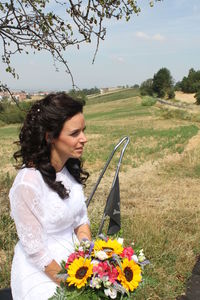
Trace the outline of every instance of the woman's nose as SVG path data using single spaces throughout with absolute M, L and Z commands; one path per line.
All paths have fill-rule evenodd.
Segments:
M 86 144 L 88 140 L 87 139 L 84 132 L 82 132 L 81 137 L 81 142 L 85 144 L 85 142 Z

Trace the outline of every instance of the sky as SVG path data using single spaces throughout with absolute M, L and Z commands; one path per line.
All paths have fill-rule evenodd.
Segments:
M 96 87 L 100 88 L 139 84 L 149 78 L 153 78 L 154 75 L 160 68 L 165 67 L 169 69 L 175 82 L 188 75 L 189 68 L 200 69 L 200 0 L 164 0 L 160 2 L 156 2 L 153 8 L 149 7 L 149 0 L 137 0 L 138 3 L 141 8 L 141 13 L 132 17 L 129 22 L 123 21 L 113 22 L 115 21 L 106 21 L 107 33 L 105 40 L 100 43 L 99 50 L 94 64 L 92 64 L 95 47 L 95 43 L 81 45 L 79 51 L 75 47 L 66 51 L 64 55 L 68 62 L 76 84 L 80 88 L 89 88 Z M 11 75 L 4 72 L 4 67 L 0 62 L 0 68 L 1 80 L 14 90 L 39 91 L 37 90 L 50 91 L 59 91 L 68 90 L 72 88 L 71 80 L 64 70 L 63 66 L 59 66 L 59 72 L 56 72 L 51 56 L 46 52 L 27 55 L 26 54 L 16 55 L 12 57 L 12 61 L 15 68 L 19 75 L 19 79 L 13 79 Z

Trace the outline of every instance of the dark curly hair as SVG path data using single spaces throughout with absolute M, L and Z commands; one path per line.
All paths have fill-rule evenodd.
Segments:
M 51 138 L 58 138 L 64 124 L 64 122 L 78 113 L 82 113 L 83 109 L 83 104 L 79 101 L 74 99 L 65 93 L 53 93 L 38 101 L 33 104 L 27 115 L 19 135 L 19 140 L 17 143 L 21 149 L 14 153 L 14 157 L 17 161 L 20 157 L 22 160 L 18 168 L 33 167 L 40 171 L 44 180 L 50 188 L 57 192 L 62 199 L 66 198 L 69 194 L 65 187 L 60 181 L 56 181 L 56 170 L 51 164 L 50 158 L 51 152 Z M 90 174 L 82 169 L 82 160 L 74 158 L 69 158 L 65 164 L 66 167 L 70 173 L 78 183 L 84 184 Z M 46 134 L 48 131 L 48 137 L 46 140 Z

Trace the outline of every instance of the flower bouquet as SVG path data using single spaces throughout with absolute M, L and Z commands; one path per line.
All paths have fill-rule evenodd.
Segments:
M 75 251 L 69 256 L 67 261 L 61 263 L 62 269 L 58 276 L 63 279 L 63 283 L 57 289 L 54 295 L 48 300 L 81 299 L 81 300 L 88 299 L 94 300 L 105 299 L 129 299 L 142 281 L 142 275 L 143 267 L 150 262 L 145 257 L 142 249 L 134 251 L 132 247 L 123 247 L 123 238 L 113 239 L 102 236 L 93 241 L 84 240 L 75 245 Z

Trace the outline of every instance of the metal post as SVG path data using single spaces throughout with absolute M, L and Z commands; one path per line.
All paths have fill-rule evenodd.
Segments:
M 87 201 L 87 207 L 88 207 L 93 197 L 100 182 L 106 170 L 116 151 L 122 143 L 126 142 L 122 150 L 121 151 L 120 157 L 118 163 L 115 174 L 112 184 L 111 189 L 114 185 L 119 172 L 120 167 L 125 150 L 127 146 L 130 141 L 129 137 L 125 136 L 127 137 L 122 138 L 114 148 L 103 169 L 92 191 Z M 104 210 L 104 212 L 99 229 L 99 233 L 98 233 L 99 235 L 102 231 L 106 216 L 105 214 L 105 210 L 107 203 L 107 201 Z

